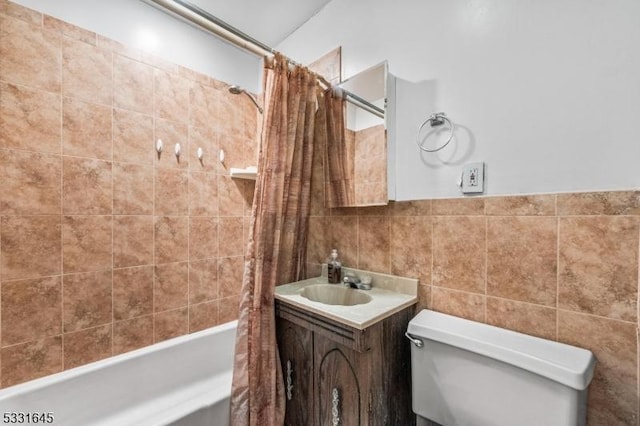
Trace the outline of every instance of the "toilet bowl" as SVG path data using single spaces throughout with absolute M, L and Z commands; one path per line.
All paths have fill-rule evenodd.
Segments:
M 446 426 L 573 426 L 586 424 L 586 407 L 588 386 L 592 378 L 596 360 L 590 351 L 580 348 L 428 310 L 423 310 L 409 322 L 407 334 L 411 342 L 412 405 L 419 425 L 439 424 Z

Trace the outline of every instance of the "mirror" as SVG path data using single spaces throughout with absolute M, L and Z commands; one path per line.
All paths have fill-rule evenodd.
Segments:
M 350 203 L 340 203 L 328 192 L 332 189 L 329 183 L 330 176 L 325 175 L 325 182 L 328 189 L 325 203 L 326 207 L 349 207 L 386 205 L 389 201 L 387 174 L 387 101 L 388 97 L 387 88 L 388 71 L 386 61 L 359 73 L 341 83 L 339 87 L 346 91 L 345 132 L 345 146 L 347 151 L 344 161 L 345 173 L 350 176 L 349 183 L 354 194 Z

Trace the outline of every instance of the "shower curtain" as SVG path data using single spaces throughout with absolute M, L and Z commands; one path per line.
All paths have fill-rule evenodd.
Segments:
M 330 208 L 356 206 L 355 191 L 355 140 L 348 141 L 346 137 L 346 105 L 343 92 L 340 88 L 330 88 L 325 92 L 322 116 L 325 120 L 325 126 L 321 126 L 320 133 L 325 142 L 326 149 L 324 159 L 326 167 L 325 187 L 326 207 Z
M 274 291 L 276 285 L 303 279 L 306 256 L 306 242 L 310 201 L 311 174 L 314 151 L 314 128 L 316 116 L 318 89 L 317 78 L 304 67 L 296 67 L 290 71 L 285 57 L 277 54 L 271 64 L 264 69 L 263 82 L 265 97 L 265 115 L 259 152 L 259 171 L 252 210 L 251 227 L 244 273 L 236 344 L 231 402 L 231 423 L 235 426 L 259 426 L 282 425 L 284 421 L 284 388 L 276 343 L 275 328 Z

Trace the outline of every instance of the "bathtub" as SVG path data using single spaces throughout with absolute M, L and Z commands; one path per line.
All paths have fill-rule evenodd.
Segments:
M 53 420 L 50 424 L 68 426 L 124 426 L 128 425 L 145 426 L 170 425 L 174 426 L 229 425 L 229 403 L 237 320 L 205 330 L 176 338 L 137 350 L 5 389 L 0 391 L 0 417 L 7 413 L 51 413 Z

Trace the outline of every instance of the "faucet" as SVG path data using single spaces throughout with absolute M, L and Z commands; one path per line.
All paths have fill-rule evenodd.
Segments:
M 372 286 L 371 285 L 371 277 L 365 276 L 362 280 L 358 277 L 353 275 L 346 275 L 343 280 L 343 285 L 347 287 L 354 288 L 362 290 L 370 290 Z

